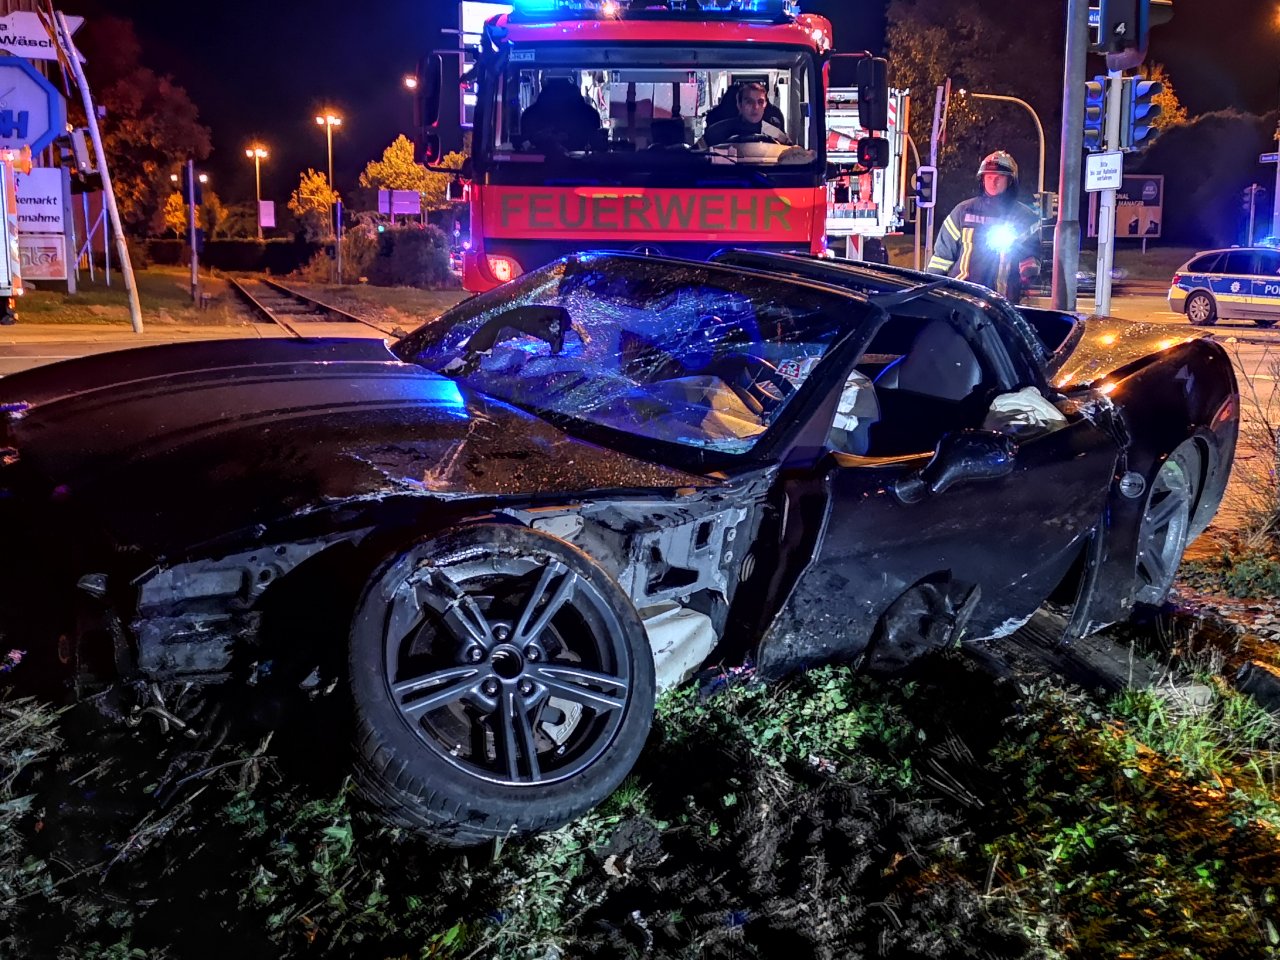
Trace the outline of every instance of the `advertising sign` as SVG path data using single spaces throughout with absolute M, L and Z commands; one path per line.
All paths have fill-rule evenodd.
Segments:
M 63 170 L 59 168 L 35 168 L 28 174 L 17 173 L 17 201 L 19 229 L 21 233 L 65 233 L 63 185 Z
M 1157 239 L 1161 236 L 1163 217 L 1164 175 L 1130 175 L 1123 176 L 1122 186 L 1116 191 L 1116 225 L 1115 236 L 1119 239 Z M 1089 236 L 1097 236 L 1097 212 L 1096 193 L 1091 198 L 1089 225 Z
M 66 239 L 64 235 L 44 234 L 25 235 L 19 234 L 19 250 L 22 276 L 24 280 L 67 280 Z
M 0 57 L 0 148 L 14 149 L 29 145 L 33 154 L 48 146 L 65 129 L 65 107 L 62 95 L 31 63 L 20 57 Z
M 270 200 L 259 201 L 259 226 L 263 228 L 273 228 L 276 226 L 275 217 L 275 202 Z
M 37 13 L 29 11 L 16 11 L 0 17 L 0 49 L 16 56 L 28 59 L 56 60 L 58 56 L 56 46 Z M 65 21 L 73 34 L 84 21 L 83 17 L 67 15 Z
M 378 197 L 378 213 L 393 215 L 406 215 L 417 216 L 421 214 L 422 208 L 421 196 L 417 191 L 409 190 L 394 190 L 380 189 Z

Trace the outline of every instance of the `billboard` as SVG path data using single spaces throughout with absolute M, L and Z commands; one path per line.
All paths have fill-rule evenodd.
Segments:
M 1123 178 L 1122 186 L 1116 190 L 1116 214 L 1115 235 L 1116 239 L 1157 239 L 1161 237 L 1163 218 L 1164 176 L 1126 174 Z M 1090 196 L 1089 236 L 1097 236 L 1098 208 L 1097 194 L 1093 192 Z

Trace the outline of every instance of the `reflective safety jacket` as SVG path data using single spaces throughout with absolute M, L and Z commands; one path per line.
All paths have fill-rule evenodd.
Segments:
M 1033 210 L 1008 195 L 988 196 L 984 194 L 959 203 L 944 221 L 937 238 L 933 255 L 927 266 L 927 271 L 985 285 L 1017 304 L 1025 287 L 1038 274 L 1039 218 Z M 993 241 L 993 229 L 1004 224 L 1012 228 L 1011 243 L 1002 251 Z

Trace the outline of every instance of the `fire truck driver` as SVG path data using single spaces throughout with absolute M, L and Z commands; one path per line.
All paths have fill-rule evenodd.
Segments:
M 756 80 L 740 84 L 737 95 L 738 116 L 714 123 L 707 129 L 704 138 L 706 145 L 722 144 L 738 137 L 765 136 L 783 145 L 790 145 L 791 141 L 780 127 L 764 119 L 769 104 L 766 85 Z

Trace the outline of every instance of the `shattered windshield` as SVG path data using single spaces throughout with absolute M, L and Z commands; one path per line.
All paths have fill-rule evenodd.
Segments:
M 485 394 L 555 419 L 568 417 L 651 439 L 731 453 L 746 453 L 771 425 L 778 422 L 827 349 L 870 308 L 835 292 L 707 266 L 660 260 L 586 254 L 565 258 L 464 303 L 395 345 L 396 356 L 454 379 Z
M 810 164 L 819 159 L 815 118 L 809 107 L 815 75 L 812 58 L 805 50 L 722 45 L 705 48 L 635 44 L 619 47 L 585 45 L 555 46 L 536 44 L 513 49 L 495 87 L 488 149 L 495 162 L 526 162 L 537 157 L 580 168 L 667 169 L 682 162 L 697 165 L 754 166 Z

